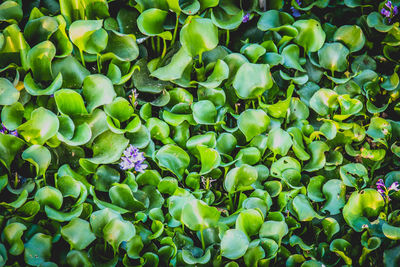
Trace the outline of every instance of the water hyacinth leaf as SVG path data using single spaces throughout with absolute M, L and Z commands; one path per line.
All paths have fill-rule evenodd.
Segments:
M 31 113 L 31 117 L 28 121 L 21 125 L 17 129 L 19 134 L 28 142 L 33 144 L 42 145 L 57 133 L 59 128 L 59 121 L 57 117 L 54 113 L 47 109 L 40 106 Z
M 293 200 L 293 203 L 292 203 L 294 211 L 296 212 L 298 217 L 300 221 L 310 221 L 314 218 L 320 219 L 324 218 L 318 214 L 313 208 L 311 204 L 305 195 L 299 194 L 301 195 L 297 195 Z
M 217 115 L 217 111 L 214 105 L 211 101 L 207 100 L 203 100 L 196 102 L 192 105 L 193 115 L 194 120 L 198 123 L 207 125 L 214 124 L 216 121 Z
M 359 26 L 355 25 L 344 25 L 337 29 L 337 30 L 334 35 L 334 40 L 342 42 L 349 48 L 350 52 L 350 53 L 358 51 L 362 49 L 365 43 L 365 37 L 362 30 Z
M 291 136 L 285 131 L 282 129 L 277 127 L 277 128 L 272 129 L 268 134 L 267 142 L 267 146 L 275 155 L 277 154 L 282 156 L 286 156 L 289 150 L 293 144 Z
M 19 102 L 17 102 L 13 104 L 8 106 L 4 106 L 1 112 L 1 120 L 3 124 L 7 129 L 12 131 L 16 129 L 22 122 L 23 117 L 24 113 L 24 109 L 23 105 Z
M 90 217 L 90 224 L 93 231 L 96 236 L 101 237 L 103 236 L 103 230 L 106 225 L 112 220 L 116 218 L 122 219 L 121 215 L 118 213 L 110 209 L 106 208 L 99 210 L 92 213 Z
M 282 173 L 286 170 L 290 169 L 294 169 L 298 171 L 299 173 L 301 170 L 301 166 L 299 162 L 294 158 L 287 156 L 286 157 L 282 157 L 278 160 L 272 163 L 274 164 L 271 165 L 271 170 L 270 171 L 272 176 L 275 177 L 282 177 Z
M 87 113 L 84 102 L 81 95 L 75 91 L 70 89 L 61 89 L 54 93 L 54 96 L 58 110 L 63 114 L 70 116 L 80 115 L 87 114 Z
M 211 255 L 210 250 L 207 250 L 204 254 L 204 255 L 200 257 L 196 257 L 189 251 L 185 249 L 183 249 L 182 252 L 182 257 L 184 262 L 191 265 L 201 264 L 205 264 L 209 262 L 211 258 Z
M 340 176 L 342 180 L 345 185 L 351 187 L 362 188 L 367 184 L 369 180 L 368 173 L 367 169 L 362 164 L 358 163 L 350 163 L 340 167 Z
M 39 81 L 48 81 L 52 80 L 52 75 L 51 62 L 54 57 L 56 53 L 56 48 L 52 42 L 48 41 L 45 41 L 40 43 L 35 46 L 28 52 L 27 57 L 28 62 L 33 74 L 34 78 Z
M 242 19 L 244 14 L 243 10 L 242 10 L 238 8 L 232 10 L 230 6 L 226 8 L 221 1 L 217 7 L 211 9 L 211 18 L 214 24 L 219 28 L 227 30 L 231 30 L 235 29 L 242 23 Z M 229 5 L 227 1 L 227 5 Z
M 161 167 L 163 167 L 169 170 L 177 176 L 181 180 L 183 176 L 185 170 L 189 165 L 190 159 L 188 155 L 184 150 L 179 147 L 175 145 L 165 145 L 156 152 L 155 157 L 158 161 Z
M 262 14 L 257 24 L 257 26 L 260 30 L 265 31 L 270 30 L 279 31 L 280 27 L 284 25 L 288 25 L 293 24 L 294 20 L 292 16 L 285 12 L 280 12 L 276 10 L 269 10 L 269 11 L 262 13 Z
M 13 65 L 21 66 L 22 68 L 26 70 L 29 68 L 26 58 L 27 53 L 30 48 L 19 28 L 16 24 L 11 24 L 4 29 L 0 38 L 1 39 L 0 44 L 2 44 L 2 48 L 0 51 L 1 58 L 0 63 L 1 68 L 6 68 Z
M 336 239 L 332 241 L 330 245 L 330 249 L 333 253 L 334 252 L 340 256 L 344 261 L 347 265 L 352 265 L 352 260 L 349 256 L 350 253 L 351 243 L 343 239 Z
M 201 57 L 202 53 L 214 49 L 218 44 L 218 30 L 216 26 L 215 26 L 210 19 L 208 19 L 197 17 L 188 17 L 187 21 L 180 31 L 180 41 L 184 49 L 193 57 L 198 55 Z
M 182 222 L 190 229 L 194 231 L 201 231 L 207 228 L 212 227 L 216 225 L 220 217 L 220 213 L 215 207 L 211 207 L 201 200 L 194 199 L 185 203 L 182 210 Z
M 83 88 L 82 92 L 87 104 L 86 108 L 90 113 L 96 108 L 102 105 L 110 104 L 116 96 L 112 82 L 106 76 L 99 74 L 94 74 L 86 77 L 83 81 Z
M 270 68 L 268 64 L 262 64 L 244 63 L 238 69 L 233 82 L 233 86 L 237 95 L 241 99 L 253 99 L 258 97 L 264 93 L 264 92 L 272 87 L 273 83 L 272 77 L 270 72 Z
M 323 212 L 328 211 L 331 215 L 335 215 L 340 213 L 341 208 L 345 205 L 346 201 L 345 202 L 346 194 L 346 186 L 341 180 L 337 179 L 331 179 L 324 184 L 322 190 L 323 193 L 326 198 L 326 201 L 324 205 L 321 210 Z
M 241 230 L 235 229 L 230 229 L 225 232 L 221 241 L 221 254 L 222 256 L 232 260 L 238 259 L 244 255 L 248 249 L 249 243 L 248 239 L 245 233 L 244 234 Z
M 224 187 L 227 192 L 231 194 L 232 193 L 239 191 L 243 191 L 247 190 L 252 189 L 251 185 L 257 180 L 258 176 L 258 174 L 257 169 L 249 165 L 245 164 L 244 164 L 239 167 L 234 168 L 232 169 L 228 172 L 224 181 Z
M 51 257 L 52 239 L 51 235 L 47 235 L 42 233 L 36 233 L 25 245 L 24 258 L 26 263 L 33 266 L 38 266 L 43 263 L 49 261 Z
M 371 137 L 374 139 L 384 139 L 391 134 L 392 130 L 391 124 L 386 120 L 382 118 L 378 117 L 372 117 L 369 126 L 366 133 Z
M 246 141 L 250 141 L 252 139 L 256 136 L 265 132 L 270 122 L 270 118 L 268 116 L 263 110 L 259 109 L 255 110 L 256 109 L 248 109 L 243 112 L 240 115 L 237 121 L 238 126 L 240 130 L 246 137 Z
M 229 70 L 228 66 L 223 60 L 219 59 L 218 59 L 214 67 L 213 71 L 206 81 L 203 82 L 199 82 L 200 85 L 205 87 L 208 88 L 215 88 L 219 86 L 222 82 L 223 81 L 229 77 Z
M 61 229 L 61 234 L 64 239 L 71 245 L 71 249 L 75 249 L 80 250 L 84 249 L 94 241 L 96 237 L 92 231 L 91 231 L 89 222 L 86 221 L 79 218 L 74 218 L 66 225 Z
M 262 214 L 259 210 L 255 209 L 248 209 L 241 212 L 240 213 L 236 220 L 235 227 L 235 228 L 240 230 L 246 234 L 249 238 L 254 235 L 256 235 L 259 231 L 264 221 L 264 218 Z
M 36 176 L 38 177 L 45 174 L 46 171 L 51 161 L 51 156 L 50 152 L 46 147 L 39 145 L 32 145 L 22 153 L 22 159 L 26 160 L 30 162 L 35 166 L 36 170 Z
M 129 140 L 122 135 L 114 133 L 110 131 L 106 131 L 97 137 L 93 142 L 92 148 L 93 152 L 93 157 L 85 159 L 90 162 L 96 164 L 104 164 L 113 163 L 120 159 L 123 152 L 129 143 Z
M 305 72 L 304 68 L 301 65 L 299 61 L 299 48 L 298 46 L 294 44 L 290 44 L 283 49 L 281 54 L 283 58 L 283 65 L 288 68 L 292 68 L 300 71 Z
M 84 251 L 70 250 L 72 251 L 69 251 L 66 257 L 67 264 L 72 267 L 84 266 L 88 266 L 92 264 L 86 252 Z
M 56 76 L 56 79 L 52 83 L 53 87 L 55 87 L 55 81 L 61 77 L 61 83 L 57 90 L 62 86 L 66 88 L 81 88 L 84 80 L 89 74 L 90 76 L 90 71 L 83 67 L 80 63 L 75 57 L 71 56 L 66 56 L 68 57 L 53 60 L 52 64 L 52 68 L 53 76 Z M 55 92 L 47 94 L 50 95 Z M 28 83 L 31 84 L 32 82 Z
M 400 227 L 393 226 L 388 224 L 389 223 L 384 223 L 382 226 L 382 230 L 384 235 L 388 238 L 392 240 L 399 240 L 400 238 Z
M 328 89 L 320 89 L 314 93 L 310 100 L 310 107 L 320 115 L 325 116 L 329 114 L 337 109 L 339 105 L 337 100 L 338 96 L 338 95 L 335 91 Z
M 334 114 L 334 119 L 339 120 L 344 120 L 353 115 L 358 113 L 362 110 L 363 106 L 362 102 L 360 100 L 356 99 L 351 99 L 349 95 L 339 95 L 337 99 L 339 103 L 341 110 L 341 114 L 339 115 Z
M 4 1 L 0 6 L 0 21 L 13 22 L 18 22 L 22 19 L 23 13 L 21 5 L 19 3 L 12 1 Z
M 348 65 L 347 58 L 349 53 L 349 49 L 340 43 L 334 42 L 336 43 L 326 43 L 318 52 L 319 63 L 321 67 L 330 70 L 333 74 L 336 70 L 338 72 L 342 72 L 346 70 Z
M 135 36 L 132 34 L 124 34 L 113 30 L 108 33 L 108 39 L 107 46 L 102 57 L 104 60 L 109 58 L 114 59 L 121 61 L 132 61 L 139 56 L 139 49 L 136 40 Z
M 23 234 L 23 232 L 28 228 L 23 224 L 18 222 L 14 222 L 6 226 L 3 230 L 3 236 L 2 240 L 6 242 L 9 246 L 9 253 L 12 255 L 16 256 L 21 254 L 24 250 L 24 244 L 21 238 Z
M 257 44 L 245 44 L 240 50 L 240 52 L 246 56 L 250 61 L 250 62 L 255 63 L 259 60 L 258 59 L 266 53 L 266 49 L 261 45 Z
M 144 34 L 150 36 L 155 36 L 159 35 L 164 32 L 163 25 L 165 20 L 167 16 L 167 12 L 163 10 L 155 8 L 151 8 L 146 10 L 141 13 L 137 20 L 137 24 L 140 31 Z
M 61 192 L 57 189 L 53 187 L 49 186 L 47 186 L 40 188 L 36 193 L 34 199 L 37 202 L 43 207 L 43 206 L 47 205 L 57 210 L 61 208 L 63 201 L 63 197 Z
M 8 169 L 10 169 L 11 164 L 13 161 L 15 157 L 17 152 L 24 146 L 24 141 L 12 135 L 0 134 L 0 160 L 3 165 Z
M 72 42 L 78 47 L 80 51 L 84 51 L 90 54 L 98 54 L 106 48 L 108 39 L 108 35 L 106 31 L 102 28 L 103 24 L 103 20 L 77 20 L 72 23 L 69 28 L 69 35 Z
M 20 93 L 14 86 L 10 81 L 4 78 L 0 78 L 0 105 L 11 105 L 18 101 L 20 94 Z
M 34 96 L 47 95 L 51 95 L 55 93 L 58 89 L 60 89 L 63 83 L 63 78 L 61 73 L 59 73 L 49 86 L 47 88 L 43 88 L 38 84 L 34 81 L 32 75 L 29 73 L 25 76 L 24 81 L 24 86 L 27 92 L 32 95 Z
M 53 220 L 56 221 L 61 222 L 70 221 L 74 218 L 79 217 L 82 213 L 83 209 L 83 205 L 79 205 L 79 206 L 72 208 L 69 212 L 65 212 L 59 211 L 54 209 L 49 206 L 45 206 L 45 212 L 48 218 Z
M 370 219 L 376 218 L 384 206 L 385 202 L 382 196 L 375 189 L 368 188 L 358 192 L 353 192 L 350 197 L 343 209 L 342 213 L 346 223 L 356 231 L 361 232 L 363 228 L 363 225 L 370 225 Z
M 219 166 L 221 162 L 221 158 L 219 154 L 215 149 L 209 148 L 205 146 L 199 145 L 201 146 L 197 146 L 200 156 L 201 166 L 200 175 L 203 175 L 208 173 Z
M 147 207 L 143 203 L 135 198 L 130 187 L 126 184 L 116 184 L 110 188 L 109 193 L 109 194 L 112 204 L 127 210 L 129 210 L 133 212 L 137 212 L 138 211 L 143 210 Z
M 166 65 L 156 69 L 156 70 L 151 73 L 151 76 L 155 77 L 160 80 L 166 81 L 170 81 L 180 79 L 182 76 L 185 70 L 192 62 L 192 58 L 187 52 L 185 49 L 181 48 L 178 52 L 173 55 L 170 62 Z
M 131 222 L 119 219 L 120 218 L 114 218 L 104 226 L 103 231 L 103 236 L 106 241 L 113 247 L 114 251 L 118 250 L 119 246 L 123 241 L 127 241 L 134 237 L 136 233 L 135 227 L 134 226 Z
M 276 243 L 280 245 L 283 237 L 288 234 L 289 231 L 288 226 L 285 221 L 265 221 L 261 227 L 259 234 L 261 238 L 268 238 L 273 239 Z
M 324 233 L 325 233 L 328 239 L 328 241 L 337 233 L 340 231 L 340 226 L 338 222 L 333 218 L 329 217 L 326 218 L 321 221 L 322 224 Z
M 315 52 L 319 50 L 323 46 L 325 41 L 326 35 L 322 28 L 320 23 L 312 18 L 308 20 L 299 20 L 292 24 L 299 32 L 295 39 L 295 43 L 303 47 L 306 52 Z

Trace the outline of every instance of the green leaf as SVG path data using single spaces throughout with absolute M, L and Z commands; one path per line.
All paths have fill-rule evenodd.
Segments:
M 185 203 L 182 210 L 182 222 L 190 229 L 194 231 L 203 231 L 203 230 L 216 225 L 220 217 L 220 213 L 217 208 L 208 206 L 204 201 L 194 199 Z
M 254 235 L 258 234 L 259 231 L 264 221 L 264 217 L 260 211 L 256 209 L 249 209 L 241 212 L 240 213 L 236 220 L 235 227 L 236 229 L 240 230 L 245 233 L 249 238 Z
M 156 70 L 151 73 L 151 76 L 155 77 L 160 80 L 167 81 L 171 81 L 176 80 L 181 78 L 185 70 L 192 62 L 192 57 L 184 50 L 186 49 L 181 48 L 178 52 L 173 55 L 170 62 L 166 65 L 156 69 Z
M 40 43 L 35 46 L 28 52 L 27 57 L 28 62 L 33 74 L 34 78 L 39 81 L 48 81 L 52 80 L 53 75 L 52 74 L 51 63 L 56 53 L 56 48 L 52 42 L 48 41 L 45 41 Z
M 247 109 L 239 115 L 239 117 L 237 121 L 238 126 L 241 132 L 245 135 L 246 139 L 246 141 L 250 141 L 252 139 L 256 136 L 263 133 L 267 130 L 267 128 L 270 123 L 270 119 L 266 113 L 262 110 L 260 109 L 254 110 L 256 109 Z
M 77 20 L 72 23 L 69 28 L 69 36 L 72 42 L 78 47 L 80 51 L 84 51 L 90 54 L 97 54 L 104 50 L 107 46 L 108 39 L 108 35 L 106 31 L 102 28 L 103 20 Z
M 181 180 L 185 171 L 189 165 L 190 159 L 187 153 L 181 148 L 175 145 L 165 145 L 156 152 L 155 156 L 160 166 L 169 170 L 177 176 Z
M 132 34 L 125 34 L 117 32 L 113 30 L 108 33 L 108 39 L 107 46 L 102 56 L 102 60 L 109 59 L 109 58 L 121 61 L 132 61 L 136 59 L 139 55 L 139 49 L 136 40 L 135 36 Z
M 214 25 L 210 19 L 208 19 L 197 17 L 188 17 L 187 21 L 180 31 L 180 41 L 184 49 L 193 57 L 200 55 L 204 52 L 214 49 L 218 44 L 218 29 Z
M 124 241 L 128 241 L 133 237 L 135 236 L 136 232 L 134 225 L 131 222 L 123 220 L 119 218 L 115 218 L 111 220 L 104 226 L 103 231 L 103 236 L 106 241 L 113 247 L 115 253 L 118 249 L 120 244 Z
M 230 229 L 225 232 L 222 238 L 221 243 L 221 255 L 229 259 L 233 260 L 237 259 L 241 257 L 245 254 L 247 250 L 249 245 L 249 241 L 245 233 L 244 234 L 241 230 L 235 229 Z
M 200 156 L 201 166 L 200 175 L 203 175 L 208 173 L 219 166 L 221 162 L 221 158 L 218 152 L 214 149 L 206 147 L 207 146 L 198 145 L 197 148 L 199 152 Z
M 25 143 L 20 139 L 12 135 L 0 134 L 0 160 L 3 165 L 9 170 L 17 152 L 23 147 Z
M 279 127 L 272 129 L 268 134 L 267 142 L 267 146 L 275 155 L 278 154 L 282 156 L 286 155 L 293 144 L 291 136 L 285 131 Z
M 315 52 L 319 50 L 323 46 L 325 41 L 326 35 L 322 28 L 320 23 L 312 18 L 308 20 L 297 20 L 293 25 L 299 32 L 295 39 L 295 43 L 303 47 L 307 53 L 310 52 Z
M 345 220 L 348 225 L 358 232 L 362 231 L 364 225 L 370 226 L 370 219 L 376 218 L 384 206 L 385 202 L 382 196 L 375 189 L 368 188 L 358 192 L 353 192 L 350 197 L 343 209 L 342 213 Z
M 323 168 L 325 166 L 326 162 L 326 158 L 325 154 L 328 150 L 329 152 L 329 147 L 325 142 L 319 141 L 314 141 L 308 145 L 308 148 L 311 152 L 311 160 L 305 165 L 303 169 L 306 171 L 311 172 L 316 171 Z
M 93 150 L 93 158 L 86 158 L 85 160 L 95 164 L 106 164 L 113 163 L 120 159 L 123 152 L 128 145 L 130 141 L 122 135 L 114 133 L 110 131 L 106 131 L 97 137 L 93 142 L 92 150 Z
M 13 85 L 10 81 L 4 78 L 0 78 L 0 105 L 11 105 L 17 102 L 19 98 L 20 94 L 20 93 Z
M 270 68 L 268 64 L 261 64 L 245 63 L 241 65 L 236 74 L 233 82 L 233 86 L 237 95 L 241 99 L 253 99 L 261 96 L 264 92 L 272 87 L 273 83 L 272 76 L 271 78 Z
M 24 258 L 26 263 L 33 266 L 38 266 L 43 263 L 49 261 L 51 257 L 52 241 L 52 236 L 41 233 L 36 233 L 25 245 Z
M 220 59 L 219 58 L 215 64 L 213 71 L 210 76 L 208 76 L 206 81 L 198 83 L 202 86 L 203 86 L 207 88 L 214 88 L 218 87 L 221 83 L 229 77 L 229 70 L 228 65 L 222 60 Z
M 87 114 L 86 108 L 82 98 L 80 94 L 73 90 L 69 89 L 62 89 L 54 93 L 54 96 L 58 110 L 63 114 L 70 116 L 80 115 Z
M 369 182 L 368 172 L 366 168 L 362 164 L 358 163 L 350 163 L 340 167 L 340 176 L 343 182 L 346 186 L 352 187 L 356 187 L 357 189 L 362 188 Z
M 283 237 L 288 234 L 289 231 L 288 226 L 285 221 L 272 221 L 271 220 L 264 222 L 263 225 L 262 224 L 259 234 L 261 238 L 270 238 L 274 240 L 279 246 Z
M 318 51 L 318 55 L 319 61 L 320 66 L 331 71 L 332 73 L 336 71 L 341 72 L 345 71 L 347 69 L 348 65 L 347 57 L 349 53 L 349 49 L 340 43 L 334 42 L 336 43 L 327 43 Z
M 61 234 L 64 239 L 71 245 L 71 249 L 75 249 L 80 250 L 84 249 L 93 242 L 97 238 L 91 230 L 89 222 L 86 221 L 79 218 L 73 218 L 68 224 L 61 228 Z
M 211 125 L 215 123 L 216 121 L 217 115 L 217 111 L 214 105 L 211 101 L 207 100 L 202 100 L 192 104 L 193 116 L 194 120 L 199 124 L 207 125 Z
M 338 104 L 338 100 L 337 102 L 338 95 L 335 91 L 327 89 L 320 89 L 314 93 L 310 100 L 310 107 L 320 115 L 325 116 L 331 113 L 337 109 L 339 105 Z
M 24 224 L 17 222 L 13 222 L 4 227 L 3 232 L 3 236 L 2 240 L 6 242 L 9 246 L 9 248 L 8 252 L 12 255 L 17 256 L 21 254 L 24 250 L 24 244 L 21 238 L 23 234 L 23 232 L 28 229 L 27 228 Z
M 284 25 L 289 25 L 293 23 L 294 21 L 293 17 L 289 14 L 285 12 L 280 12 L 276 10 L 270 10 L 266 12 L 263 12 L 257 24 L 257 26 L 260 30 L 265 31 L 269 30 L 274 31 L 279 31 L 282 27 Z
M 231 194 L 238 191 L 245 191 L 250 189 L 254 189 L 250 186 L 258 179 L 258 174 L 257 169 L 249 165 L 245 164 L 244 164 L 239 167 L 234 168 L 232 169 L 228 172 L 224 181 L 224 188 L 227 192 Z
M 321 219 L 324 218 L 318 214 L 313 208 L 311 204 L 305 195 L 299 194 L 293 199 L 293 203 L 292 203 L 294 211 L 295 211 L 300 221 L 310 221 L 314 218 Z
M 287 68 L 292 68 L 300 71 L 305 72 L 305 70 L 301 65 L 299 61 L 300 60 L 299 55 L 300 51 L 298 46 L 294 44 L 290 44 L 283 49 L 281 54 L 283 58 L 283 65 Z
M 342 258 L 347 265 L 352 265 L 352 259 L 349 257 L 351 252 L 350 252 L 352 245 L 347 241 L 343 239 L 336 239 L 332 241 L 330 245 L 330 251 L 334 252 Z
M 36 170 L 36 177 L 38 177 L 44 175 L 51 161 L 51 156 L 50 152 L 46 147 L 39 145 L 32 145 L 22 153 L 22 159 L 26 160 L 30 162 L 35 166 Z
M 349 49 L 351 53 L 354 52 L 358 51 L 362 49 L 365 43 L 365 37 L 362 30 L 359 26 L 355 25 L 344 25 L 337 29 L 337 30 L 334 35 L 334 40 L 343 42 Z
M 48 140 L 54 136 L 58 132 L 59 126 L 59 121 L 57 117 L 54 113 L 49 110 L 42 107 L 40 107 L 31 112 L 31 117 L 28 121 L 21 125 L 17 129 L 19 134 L 28 142 L 33 144 L 42 145 Z
M 94 74 L 86 77 L 83 81 L 83 88 L 82 92 L 85 99 L 87 103 L 87 109 L 90 113 L 96 108 L 103 105 L 112 103 L 113 100 L 116 96 L 112 82 L 106 76 L 99 74 Z

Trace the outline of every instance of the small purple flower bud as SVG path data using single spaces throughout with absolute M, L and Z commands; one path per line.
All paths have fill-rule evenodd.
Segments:
M 379 186 L 385 187 L 385 185 L 383 179 L 379 179 L 376 184 L 376 186 L 380 187 Z
M 11 130 L 10 134 L 16 137 L 18 137 L 18 131 L 16 130 L 12 131 Z
M 301 5 L 301 1 L 300 0 L 296 0 L 297 4 L 300 6 Z
M 250 17 L 250 13 L 248 13 L 243 17 L 242 21 L 243 23 L 247 23 L 249 21 Z
M 392 8 L 392 3 L 393 2 L 389 1 L 385 3 L 385 6 L 390 9 Z
M 398 8 L 396 5 L 393 9 L 393 15 L 397 15 L 398 13 Z
M 293 17 L 297 17 L 296 18 L 301 16 L 301 15 L 300 11 L 296 9 L 293 7 L 289 8 L 293 11 L 292 12 Z
M 397 192 L 398 191 L 400 190 L 399 185 L 399 183 L 397 182 L 396 182 L 392 183 L 392 185 L 388 188 L 388 192 L 389 191 L 393 190 Z
M 390 11 L 387 10 L 383 8 L 382 7 L 381 14 L 388 18 L 390 17 Z

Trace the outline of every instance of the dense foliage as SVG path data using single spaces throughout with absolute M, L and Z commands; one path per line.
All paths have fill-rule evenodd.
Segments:
M 0 3 L 0 104 L 2 128 L 0 136 L 0 266 L 343 266 L 400 266 L 400 82 L 398 74 L 400 63 L 400 1 L 348 0 L 270 0 L 108 0 L 7 0 Z

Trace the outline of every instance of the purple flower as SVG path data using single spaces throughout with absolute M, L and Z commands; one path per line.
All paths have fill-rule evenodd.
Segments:
M 391 191 L 396 191 L 396 192 L 400 190 L 399 186 L 400 186 L 399 182 L 393 182 L 391 186 L 388 189 L 385 185 L 383 179 L 380 179 L 376 182 L 377 190 L 383 197 L 389 201 L 390 201 L 389 195 Z
M 380 13 L 387 18 L 390 23 L 391 19 L 399 13 L 398 8 L 397 6 L 393 6 L 392 2 L 391 1 L 387 1 L 385 4 L 385 6 L 381 9 Z
M 242 21 L 243 23 L 247 23 L 249 21 L 250 17 L 250 13 L 248 13 L 243 17 Z
M 294 17 L 298 17 L 302 15 L 301 14 L 300 11 L 296 9 L 293 7 L 289 8 L 292 10 L 292 14 Z
M 144 153 L 139 151 L 140 150 L 132 145 L 131 145 L 123 152 L 124 156 L 121 157 L 120 168 L 123 170 L 128 170 L 135 169 L 136 172 L 142 172 L 149 166 L 146 164 L 144 164 L 145 156 L 144 158 Z
M 1 124 L 2 128 L 0 130 L 0 134 L 10 134 L 14 136 L 18 137 L 18 132 L 17 130 L 11 131 L 6 128 L 2 122 Z
M 399 183 L 397 182 L 396 182 L 392 183 L 392 185 L 388 188 L 388 192 L 389 191 L 393 190 L 397 192 L 398 191 L 400 190 L 399 185 Z

